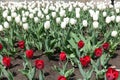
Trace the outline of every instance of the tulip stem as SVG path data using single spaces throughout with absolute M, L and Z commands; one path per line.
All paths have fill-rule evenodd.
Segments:
M 39 80 L 46 80 L 44 78 L 44 74 L 42 70 L 40 70 L 39 73 Z

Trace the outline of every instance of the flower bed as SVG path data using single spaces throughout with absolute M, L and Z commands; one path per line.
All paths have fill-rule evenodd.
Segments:
M 0 46 L 1 56 L 0 54 L 1 63 L 0 68 L 1 66 L 0 72 L 1 80 L 4 77 L 8 78 L 8 80 L 14 80 L 14 76 L 10 69 L 14 63 L 11 64 L 12 60 L 16 60 L 18 58 L 23 61 L 23 65 L 22 69 L 18 69 L 18 72 L 22 73 L 28 80 L 32 80 L 36 79 L 36 75 L 39 80 L 45 80 L 44 69 L 47 65 L 44 60 L 39 56 L 46 55 L 49 60 L 56 60 L 60 64 L 50 66 L 53 70 L 59 73 L 58 77 L 54 80 L 58 79 L 59 80 L 70 80 L 76 68 L 78 69 L 81 76 L 78 79 L 88 80 L 92 79 L 99 80 L 119 80 L 119 70 L 114 67 L 109 67 L 108 63 L 115 54 L 116 49 L 119 44 L 120 36 L 119 32 L 120 32 L 119 28 L 120 16 L 119 17 L 120 11 L 119 12 L 120 7 L 118 1 L 114 6 L 110 4 L 105 3 L 95 4 L 91 2 L 87 3 L 73 2 L 66 3 L 62 1 L 54 2 L 56 3 L 45 1 L 41 2 L 37 1 L 36 2 L 22 2 L 18 3 L 14 2 L 5 3 L 1 3 L 0 10 L 0 23 L 1 21 L 0 28 Z M 35 58 L 35 54 L 40 54 L 38 55 Z M 67 70 L 67 66 L 72 66 L 70 67 Z M 94 78 L 91 77 L 94 75 Z M 38 51 L 38 53 L 35 52 Z

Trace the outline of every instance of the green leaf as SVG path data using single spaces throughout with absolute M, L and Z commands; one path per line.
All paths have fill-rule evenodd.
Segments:
M 58 40 L 55 39 L 50 41 L 50 45 L 55 44 L 55 42 Z
M 59 67 L 58 69 L 58 67 L 54 65 L 53 70 L 58 71 L 56 72 L 60 72 L 61 71 Z
M 98 68 L 95 62 L 91 59 L 91 63 L 93 68 L 95 71 L 96 73 L 98 70 Z M 97 64 L 98 64 L 98 63 L 97 62 Z
M 0 68 L 0 79 L 2 76 L 4 74 L 2 73 L 2 69 Z M 1 66 L 0 66 L 1 67 Z
M 27 76 L 27 75 L 29 71 L 27 70 L 19 70 L 23 75 Z
M 55 51 L 51 49 L 52 50 L 46 50 L 45 52 L 46 54 L 53 53 Z
M 8 77 L 9 79 L 7 80 L 14 80 L 12 73 L 8 71 Z
M 86 41 L 86 40 L 82 34 L 79 34 L 81 40 Z
M 0 54 L 0 61 L 2 64 L 2 58 L 3 58 Z
M 42 43 L 40 42 L 36 43 L 35 42 L 35 46 L 40 50 L 42 49 Z
M 70 58 L 75 58 L 75 56 L 72 52 L 72 54 L 70 54 Z
M 63 73 L 64 75 L 66 70 L 66 69 L 68 62 L 68 60 L 63 67 L 63 71 L 62 69 Z
M 96 64 L 97 68 L 99 68 L 100 64 L 100 59 L 97 59 L 97 66 Z
M 92 69 L 90 69 L 87 73 L 86 77 L 87 75 L 87 79 L 90 79 L 92 74 L 94 70 Z
M 4 75 L 9 79 L 7 80 L 14 80 L 13 76 L 10 71 L 6 71 L 5 68 L 2 68 L 2 71 Z
M 104 75 L 104 79 L 107 80 L 106 75 Z M 120 77 L 117 79 L 120 80 Z
M 104 76 L 105 70 L 103 69 L 97 72 L 97 76 L 100 78 L 104 78 Z
M 120 80 L 120 76 L 119 74 L 118 80 Z M 106 76 L 104 77 L 106 78 Z M 106 79 L 106 80 L 107 80 L 108 79 Z
M 68 77 L 73 74 L 74 70 L 74 68 L 69 70 L 65 73 L 65 77 Z
M 73 37 L 74 38 L 77 43 L 79 40 L 80 40 L 78 36 L 74 33 L 71 32 L 70 34 L 72 38 Z
M 45 41 L 45 49 L 48 50 L 49 49 L 48 42 L 48 38 L 46 38 Z
M 105 63 L 106 55 L 104 54 L 100 57 L 101 65 L 104 66 L 106 62 Z
M 80 63 L 78 63 L 79 70 L 81 74 L 84 78 L 86 77 L 85 73 Z
M 69 44 L 74 48 L 76 49 L 77 47 L 77 45 L 73 39 L 71 38 L 72 39 L 68 40 Z
M 103 41 L 99 41 L 96 45 L 97 47 L 101 45 L 102 42 L 103 44 Z
M 35 72 L 35 67 L 30 69 L 28 74 L 27 74 L 30 80 L 31 79 L 32 80 L 34 78 Z

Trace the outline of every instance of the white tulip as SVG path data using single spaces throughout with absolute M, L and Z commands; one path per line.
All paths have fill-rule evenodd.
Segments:
M 76 19 L 72 18 L 70 20 L 70 24 L 73 25 L 75 25 L 77 21 Z
M 40 11 L 38 11 L 37 16 L 40 17 L 42 16 L 42 12 Z
M 4 22 L 4 28 L 9 28 L 9 24 L 6 20 L 6 22 Z
M 3 31 L 3 27 L 4 26 L 0 25 L 0 31 Z
M 58 6 L 57 8 L 56 6 L 55 11 L 58 12 L 59 10 Z
M 24 18 L 26 16 L 24 12 L 22 15 Z
M 70 19 L 67 17 L 63 19 L 64 23 L 65 21 L 67 25 L 68 24 Z
M 55 6 L 52 5 L 48 8 L 51 10 L 55 10 L 56 9 Z
M 90 11 L 89 9 L 90 16 L 93 17 L 94 13 L 95 12 L 91 9 Z
M 33 12 L 32 14 L 31 12 L 29 15 L 29 19 L 30 17 L 32 19 L 34 16 Z
M 25 11 L 22 11 L 22 14 L 25 14 Z
M 32 13 L 35 14 L 36 14 L 36 12 L 33 8 Z
M 20 23 L 21 20 L 19 16 L 17 16 L 16 18 L 15 16 L 15 21 L 16 23 Z
M 105 16 L 106 18 L 107 14 L 104 10 L 103 15 L 104 18 Z
M 74 2 L 73 7 L 76 7 L 77 5 L 77 3 L 75 3 Z
M 109 8 L 113 8 L 113 5 L 111 4 L 110 3 Z
M 51 14 L 54 19 L 56 16 L 56 12 L 52 12 Z
M 17 17 L 17 13 L 16 12 L 12 12 L 11 14 L 11 18 L 12 16 L 13 18 Z
M 34 17 L 34 22 L 37 23 L 39 22 L 39 18 L 38 17 Z
M 61 22 L 61 27 L 62 29 L 66 28 L 66 24 L 67 26 L 66 22 Z
M 119 23 L 120 21 L 120 16 L 116 16 L 116 22 Z
M 111 21 L 111 17 L 107 16 L 105 21 L 108 25 Z
M 75 12 L 78 13 L 80 12 L 80 8 L 75 8 Z
M 26 22 L 27 20 L 27 18 L 26 17 L 22 17 L 22 22 Z
M 51 28 L 50 27 L 50 21 L 46 21 L 44 24 L 44 28 L 47 29 Z
M 102 10 L 102 5 L 101 4 L 97 4 L 97 8 L 100 10 Z
M 93 20 L 96 21 L 98 20 L 98 15 L 96 14 L 93 15 Z
M 88 23 L 87 24 L 87 20 L 83 20 L 82 23 L 84 27 L 87 27 Z
M 111 17 L 111 21 L 114 21 L 115 19 L 115 15 L 112 15 Z
M 112 37 L 116 37 L 118 33 L 117 31 L 112 31 L 111 35 Z
M 19 24 L 21 27 L 23 25 L 22 21 L 20 21 Z
M 29 16 L 29 12 L 28 11 L 24 13 L 26 14 L 24 15 Z
M 42 14 L 41 16 L 42 20 L 44 18 L 44 14 Z
M 94 21 L 93 24 L 93 28 L 95 28 L 95 29 L 99 27 L 99 23 L 96 21 Z
M 10 22 L 12 21 L 12 17 L 11 16 L 7 16 L 7 21 Z
M 66 14 L 65 15 L 65 10 L 61 10 L 59 14 L 61 17 L 65 16 Z
M 115 9 L 116 13 L 119 13 L 120 11 L 119 9 Z
M 114 7 L 115 9 L 119 9 L 120 7 L 120 3 L 115 3 Z
M 49 20 L 50 18 L 50 16 L 48 15 L 46 15 L 46 20 Z
M 35 7 L 34 10 L 36 12 L 41 8 Z
M 58 23 L 58 25 L 61 21 L 60 17 L 57 17 L 56 19 L 56 23 Z
M 24 30 L 28 30 L 29 26 L 28 27 L 28 23 L 24 23 L 23 26 L 23 27 Z
M 77 4 L 81 7 L 79 8 L 83 8 L 85 4 L 83 3 L 79 3 Z
M 98 10 L 94 13 L 97 15 L 99 15 L 99 11 Z
M 73 10 L 73 6 L 71 5 L 68 9 L 69 13 L 70 12 Z
M 48 14 L 48 9 L 44 9 L 44 11 L 42 11 L 46 14 Z
M 84 6 L 83 9 L 85 11 L 89 8 L 86 6 Z
M 80 18 L 80 13 L 76 13 L 76 18 Z
M 8 15 L 8 14 L 5 10 L 2 15 L 5 19 Z

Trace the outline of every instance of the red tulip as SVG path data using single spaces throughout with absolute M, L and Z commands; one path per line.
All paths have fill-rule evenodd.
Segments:
M 7 67 L 8 69 L 10 67 L 11 63 L 11 59 L 9 57 L 5 56 L 4 56 L 2 60 L 3 65 Z
M 104 50 L 108 50 L 109 46 L 110 46 L 108 42 L 107 42 L 102 45 L 102 46 Z
M 4 49 L 3 48 L 2 44 L 0 42 L 0 50 Z
M 66 53 L 65 52 L 61 52 L 59 56 L 59 58 L 61 61 L 65 61 L 66 59 Z
M 30 59 L 31 58 L 32 58 L 34 53 L 33 50 L 26 50 L 25 54 L 26 52 L 26 57 Z
M 84 47 L 84 43 L 81 39 L 78 43 L 78 48 L 83 48 Z
M 44 68 L 44 61 L 42 60 L 35 60 L 35 67 L 40 70 Z
M 106 71 L 106 76 L 107 80 L 117 80 L 119 75 L 119 72 L 112 68 L 108 68 L 107 73 Z
M 84 56 L 83 58 L 85 59 L 88 64 L 89 62 L 90 64 L 91 60 L 90 56 Z
M 18 41 L 18 47 L 22 49 L 24 48 L 25 44 L 26 43 L 22 40 L 20 41 Z
M 91 61 L 91 60 L 90 56 L 83 56 L 85 57 L 81 57 L 80 60 L 81 63 L 83 67 L 89 66 L 88 65 Z
M 60 76 L 59 75 L 58 80 L 67 80 L 66 77 L 62 76 Z
M 96 48 L 94 51 L 94 53 L 96 57 L 100 57 L 101 56 L 103 51 L 102 52 L 102 48 Z

